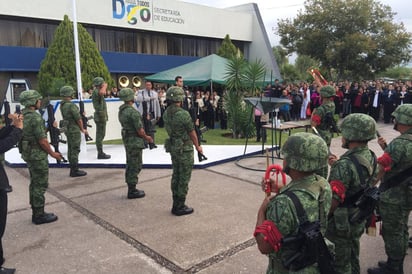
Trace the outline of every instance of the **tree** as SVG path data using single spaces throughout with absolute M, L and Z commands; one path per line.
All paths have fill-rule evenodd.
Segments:
M 61 85 L 66 85 L 77 86 L 76 75 L 74 45 L 73 24 L 65 14 L 64 19 L 55 31 L 53 41 L 48 49 L 44 60 L 42 61 L 38 77 L 39 81 L 39 89 L 42 94 L 46 94 L 58 96 Z M 114 86 L 114 82 L 111 77 L 107 67 L 95 43 L 89 33 L 78 23 L 78 33 L 80 57 L 81 66 L 82 86 L 86 89 L 92 86 L 93 77 L 99 76 L 103 77 L 110 86 Z
M 220 47 L 219 46 L 218 52 L 217 54 L 222 57 L 229 59 L 232 59 L 238 56 L 243 57 L 242 53 L 240 51 L 231 41 L 229 34 L 227 34 L 224 39 Z
M 387 77 L 395 79 L 412 79 L 412 69 L 407 67 L 403 67 L 399 66 L 399 67 L 390 68 L 383 72 L 378 75 L 381 77 Z
M 276 62 L 280 68 L 282 66 L 285 64 L 288 64 L 288 51 L 284 48 L 283 47 L 278 45 L 279 46 L 276 46 L 272 47 L 272 49 Z
M 253 63 L 249 63 L 241 57 L 236 57 L 229 60 L 226 70 L 227 71 L 225 77 L 227 91 L 224 98 L 225 110 L 228 111 L 228 122 L 229 126 L 232 130 L 233 138 L 245 137 L 249 137 L 253 136 L 254 129 L 254 125 L 251 121 L 252 116 L 252 107 L 246 104 L 244 100 L 245 95 L 251 95 L 255 96 L 259 91 L 262 84 L 265 73 L 265 69 L 264 65 L 259 59 Z
M 403 23 L 397 24 L 393 22 L 395 14 L 390 7 L 373 0 L 306 0 L 304 7 L 304 11 L 300 11 L 295 19 L 285 19 L 278 21 L 278 27 L 277 31 L 281 38 L 281 43 L 290 53 L 295 52 L 309 56 L 321 62 L 322 67 L 329 71 L 334 68 L 338 72 L 338 77 L 347 76 L 373 77 L 376 72 L 380 72 L 411 59 L 410 51 L 412 34 L 406 31 Z
M 295 67 L 300 76 L 300 79 L 311 79 L 313 80 L 312 76 L 308 73 L 308 69 L 312 67 L 319 67 L 320 65 L 319 61 L 318 61 L 314 59 L 309 56 L 305 55 L 299 55 L 296 60 L 295 63 Z

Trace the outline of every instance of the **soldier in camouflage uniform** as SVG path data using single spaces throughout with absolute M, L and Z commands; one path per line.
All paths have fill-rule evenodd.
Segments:
M 192 120 L 190 114 L 182 108 L 182 102 L 184 98 L 184 92 L 182 88 L 176 86 L 172 86 L 167 90 L 166 97 L 169 106 L 166 110 L 163 117 L 165 125 L 165 128 L 169 136 L 165 143 L 166 152 L 170 152 L 172 161 L 173 173 L 171 183 L 171 187 L 173 198 L 173 206 L 171 211 L 174 215 L 179 216 L 193 213 L 194 209 L 185 205 L 186 197 L 188 190 L 188 184 L 191 177 L 192 167 L 194 162 L 193 149 L 193 144 L 199 153 L 203 153 L 201 146 L 199 144 Z
M 326 117 L 329 112 L 332 116 L 332 119 L 335 112 L 334 96 L 336 95 L 335 90 L 332 86 L 328 85 L 324 86 L 320 89 L 320 95 L 322 100 L 322 104 L 317 108 L 313 112 L 311 118 L 311 125 L 316 128 L 320 135 L 326 143 L 329 148 L 330 146 L 333 133 L 331 131 L 330 125 Z
M 335 250 L 337 259 L 335 263 L 336 273 L 343 274 L 360 274 L 359 255 L 359 240 L 365 229 L 365 219 L 355 221 L 350 218 L 359 213 L 359 209 L 355 205 L 356 202 L 367 187 L 375 182 L 377 174 L 377 160 L 375 155 L 368 147 L 368 142 L 376 137 L 376 124 L 373 118 L 365 114 L 350 114 L 344 118 L 341 125 L 342 139 L 342 147 L 348 149 L 339 159 L 334 155 L 329 155 L 329 162 L 331 169 L 329 179 L 333 194 L 332 204 L 326 237 L 335 244 Z
M 329 85 L 325 85 L 320 90 L 320 95 L 322 100 L 322 104 L 313 111 L 311 118 L 311 124 L 312 128 L 316 129 L 315 133 L 319 133 L 319 135 L 326 143 L 328 147 L 330 147 L 333 134 L 331 130 L 330 120 L 335 112 L 334 96 L 336 95 L 335 89 Z M 315 172 L 325 178 L 327 178 L 328 172 L 327 166 Z
M 73 103 L 71 101 L 74 90 L 71 86 L 63 86 L 60 90 L 60 95 L 65 98 L 62 99 L 60 110 L 63 118 L 65 130 L 65 133 L 67 137 L 68 153 L 68 159 L 70 166 L 70 177 L 78 177 L 88 175 L 85 171 L 79 169 L 78 164 L 80 149 L 81 137 L 81 133 L 88 134 L 87 130 L 83 129 L 83 124 L 79 110 L 79 108 Z
M 261 253 L 269 255 L 269 262 L 267 274 L 282 273 L 320 273 L 318 265 L 314 263 L 307 265 L 302 269 L 298 270 L 286 269 L 283 264 L 293 256 L 303 251 L 295 245 L 289 245 L 282 243 L 281 239 L 297 236 L 300 222 L 297 216 L 297 210 L 293 202 L 286 192 L 293 192 L 299 200 L 310 222 L 319 220 L 321 225 L 321 232 L 324 233 L 327 225 L 327 216 L 331 203 L 331 199 L 332 195 L 330 187 L 326 179 L 314 173 L 315 170 L 327 165 L 328 150 L 325 142 L 318 136 L 308 133 L 301 132 L 290 136 L 283 146 L 281 151 L 284 157 L 283 164 L 283 170 L 293 179 L 286 187 L 282 188 L 279 194 L 265 199 L 262 204 L 258 212 L 256 228 L 254 235 L 256 239 L 258 247 Z
M 93 115 L 96 126 L 96 146 L 98 154 L 97 157 L 99 159 L 110 159 L 111 156 L 103 152 L 103 140 L 105 136 L 106 130 L 106 125 L 108 118 L 106 101 L 105 100 L 105 96 L 107 92 L 107 84 L 102 77 L 96 77 L 93 81 L 93 85 L 95 88 L 92 94 L 92 98 L 93 106 L 95 111 Z
M 128 191 L 127 195 L 128 199 L 141 198 L 145 196 L 144 191 L 136 189 L 136 185 L 138 182 L 138 175 L 142 168 L 142 151 L 144 148 L 144 144 L 143 140 L 145 140 L 149 143 L 153 143 L 152 137 L 147 135 L 142 124 L 142 118 L 139 112 L 133 107 L 134 101 L 134 93 L 132 89 L 128 88 L 124 88 L 120 90 L 119 95 L 120 100 L 124 101 L 124 104 L 120 106 L 118 116 L 119 121 L 122 126 L 122 138 L 126 153 L 126 168 L 125 179 L 128 186 Z
M 53 151 L 48 141 L 46 133 L 45 123 L 41 116 L 36 110 L 40 108 L 42 96 L 37 91 L 33 90 L 29 90 L 21 93 L 20 96 L 20 103 L 25 107 L 22 112 L 24 117 L 23 130 L 23 136 L 21 141 L 19 147 L 23 160 L 26 161 L 30 174 L 30 184 L 29 188 L 30 198 L 30 202 L 32 209 L 32 222 L 36 224 L 40 224 L 53 222 L 57 220 L 57 216 L 52 213 L 47 213 L 44 211 L 45 199 L 44 194 L 48 186 L 48 171 L 49 169 L 47 156 L 49 155 L 59 161 L 63 159 L 60 153 Z
M 400 132 L 401 135 L 392 140 L 386 147 L 386 142 L 384 138 L 380 137 L 378 142 L 385 151 L 383 155 L 378 159 L 380 169 L 379 178 L 383 178 L 380 187 L 381 192 L 379 205 L 379 209 L 382 220 L 382 234 L 385 245 L 385 251 L 388 258 L 386 262 L 379 262 L 379 267 L 368 269 L 368 274 L 403 274 L 403 264 L 408 245 L 408 221 L 409 215 L 412 209 L 412 139 L 412 104 L 403 104 L 396 109 L 392 114 L 394 118 L 394 129 Z

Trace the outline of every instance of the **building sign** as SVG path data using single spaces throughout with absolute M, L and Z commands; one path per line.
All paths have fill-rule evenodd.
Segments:
M 152 24 L 154 25 L 156 21 L 165 23 L 178 24 L 184 24 L 185 22 L 181 15 L 180 11 L 176 9 L 171 9 L 163 7 L 154 6 L 153 0 L 112 0 L 113 18 L 126 21 L 129 25 L 146 24 Z

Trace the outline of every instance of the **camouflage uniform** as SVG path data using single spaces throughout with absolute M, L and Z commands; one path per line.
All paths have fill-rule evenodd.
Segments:
M 126 166 L 125 179 L 129 189 L 136 189 L 136 185 L 138 182 L 138 176 L 142 168 L 142 151 L 144 148 L 144 143 L 142 138 L 138 135 L 138 131 L 143 128 L 142 118 L 139 112 L 131 105 L 127 103 L 127 101 L 134 101 L 134 93 L 130 88 L 125 88 L 120 91 L 119 95 L 120 99 L 126 101 L 126 103 L 119 107 L 118 119 L 122 126 L 122 138 L 126 153 Z
M 60 89 L 60 95 L 66 97 L 65 99 L 61 101 L 61 105 L 60 110 L 64 121 L 65 127 L 65 135 L 67 136 L 68 154 L 68 160 L 70 164 L 70 176 L 74 177 L 87 175 L 84 171 L 80 171 L 78 168 L 79 155 L 80 151 L 81 136 L 81 132 L 78 123 L 79 120 L 81 120 L 81 116 L 78 108 L 68 97 L 71 96 L 74 91 L 72 87 L 65 86 Z
M 332 192 L 326 179 L 318 175 L 311 173 L 316 169 L 326 165 L 327 151 L 327 147 L 324 141 L 320 137 L 307 133 L 298 133 L 289 137 L 282 149 L 286 165 L 285 170 L 289 168 L 295 169 L 304 172 L 310 172 L 311 174 L 297 180 L 293 180 L 285 187 L 270 201 L 266 211 L 266 219 L 274 223 L 279 230 L 283 238 L 298 236 L 299 220 L 297 216 L 297 212 L 293 202 L 288 196 L 281 193 L 289 192 L 293 192 L 298 198 L 303 207 L 310 222 L 320 221 L 322 234 L 325 234 L 327 223 L 327 216 L 331 203 Z M 297 271 L 288 270 L 284 268 L 283 263 L 301 251 L 294 245 L 290 245 L 282 244 L 278 252 L 272 251 L 269 255 L 269 263 L 267 271 L 268 274 L 281 273 L 303 273 L 307 274 L 320 273 L 318 266 L 314 264 Z
M 330 129 L 330 125 L 326 118 L 327 114 L 333 116 L 335 112 L 335 106 L 334 101 L 330 100 L 323 100 L 321 105 L 314 110 L 311 116 L 311 122 L 313 127 L 314 125 L 320 136 L 326 143 L 328 147 L 330 147 L 333 134 Z M 320 95 L 324 98 L 330 98 L 335 96 L 335 91 L 333 87 L 329 86 L 323 86 L 320 91 Z M 327 178 L 328 173 L 328 169 L 326 165 L 326 167 L 315 172 L 325 178 Z
M 174 104 L 171 104 L 166 110 L 163 117 L 165 128 L 169 136 L 166 146 L 167 151 L 170 150 L 173 172 L 171 184 L 171 188 L 173 197 L 173 209 L 177 209 L 185 207 L 185 202 L 188 189 L 188 185 L 191 177 L 192 167 L 194 162 L 193 147 L 193 143 L 189 136 L 189 132 L 194 131 L 194 126 L 189 112 Z M 173 87 L 168 90 L 167 95 L 170 94 L 173 88 L 181 90 L 181 98 L 183 101 L 183 90 L 177 87 Z
M 365 220 L 359 222 L 351 223 L 350 219 L 358 209 L 354 204 L 353 197 L 362 192 L 367 187 L 367 183 L 373 181 L 377 174 L 377 167 L 376 157 L 365 144 L 348 150 L 332 165 L 329 177 L 329 181 L 334 191 L 333 198 L 340 203 L 338 208 L 334 211 L 332 216 L 329 220 L 326 237 L 335 244 L 336 259 L 335 263 L 336 273 L 343 274 L 353 274 L 360 273 L 359 256 L 359 240 L 365 228 Z M 344 118 L 342 125 L 342 137 L 349 141 L 362 141 L 366 142 L 375 137 L 376 126 L 374 121 L 370 116 L 363 114 L 352 114 Z M 333 186 L 336 182 L 340 182 L 336 184 L 343 185 L 345 190 L 340 192 L 335 190 Z M 361 166 L 360 169 L 362 174 L 358 174 L 358 170 L 357 165 L 353 162 L 351 157 L 355 157 Z
M 380 197 L 379 209 L 382 220 L 382 234 L 385 245 L 385 251 L 388 257 L 387 266 L 380 271 L 370 273 L 403 273 L 403 263 L 408 247 L 408 221 L 409 215 L 412 209 L 412 185 L 410 173 L 408 178 L 401 181 L 398 185 L 386 189 L 385 183 L 389 181 L 392 177 L 412 166 L 412 127 L 391 141 L 385 150 L 384 156 L 389 156 L 391 160 L 389 165 L 384 166 L 387 168 L 381 184 L 382 191 Z M 392 115 L 395 117 L 395 129 L 398 123 L 403 125 L 412 126 L 412 104 L 405 104 L 398 107 Z M 381 164 L 382 156 L 379 160 Z
M 96 139 L 95 139 L 97 151 L 98 152 L 98 158 L 105 159 L 107 157 L 99 157 L 100 156 L 105 155 L 110 156 L 103 153 L 103 141 L 105 136 L 106 130 L 106 124 L 108 120 L 107 107 L 106 102 L 104 96 L 99 95 L 99 88 L 105 81 L 100 77 L 96 77 L 93 82 L 94 86 L 97 87 L 93 90 L 92 97 L 92 101 L 95 112 L 93 117 L 96 125 Z
M 48 222 L 57 220 L 57 216 L 51 213 L 44 213 L 45 199 L 45 192 L 48 186 L 48 173 L 49 169 L 48 160 L 48 153 L 41 147 L 39 143 L 41 139 L 47 139 L 45 124 L 45 122 L 39 113 L 35 110 L 28 107 L 36 104 L 37 100 L 41 100 L 41 96 L 35 91 L 26 91 L 21 93 L 20 97 L 20 101 L 25 107 L 22 112 L 24 118 L 23 125 L 23 135 L 19 147 L 23 160 L 26 161 L 30 174 L 30 183 L 29 188 L 30 202 L 33 213 L 32 221 L 37 224 L 44 223 L 42 218 L 41 222 L 37 223 L 38 218 L 45 217 Z M 35 98 L 31 98 L 30 100 L 25 99 L 27 95 L 32 97 L 33 93 Z

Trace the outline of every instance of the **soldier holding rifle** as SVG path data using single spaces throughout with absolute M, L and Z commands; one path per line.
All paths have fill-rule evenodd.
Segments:
M 136 189 L 136 185 L 138 182 L 138 176 L 142 168 L 142 151 L 144 147 L 143 139 L 150 144 L 154 143 L 152 137 L 145 132 L 142 122 L 142 118 L 139 112 L 133 107 L 134 99 L 134 93 L 132 89 L 128 88 L 122 88 L 119 94 L 119 98 L 125 103 L 119 108 L 118 119 L 122 126 L 122 138 L 126 153 L 126 169 L 125 178 L 128 188 L 127 199 L 143 198 L 145 195 L 144 191 Z
M 332 204 L 329 215 L 329 222 L 326 237 L 334 243 L 336 256 L 335 267 L 337 273 L 342 274 L 349 274 L 360 273 L 359 254 L 359 240 L 365 229 L 365 220 L 372 215 L 374 209 L 377 203 L 377 188 L 372 188 L 377 175 L 377 160 L 375 155 L 368 147 L 368 141 L 375 139 L 376 125 L 374 119 L 366 114 L 350 114 L 344 118 L 341 125 L 342 143 L 342 147 L 349 150 L 338 159 L 335 155 L 329 155 L 329 163 L 331 166 L 330 174 L 328 179 L 333 193 Z M 364 197 L 373 192 L 375 197 Z M 359 201 L 366 201 L 360 205 Z
M 325 178 L 315 174 L 315 170 L 327 165 L 328 150 L 324 141 L 318 136 L 308 133 L 298 133 L 289 137 L 282 147 L 283 161 L 283 170 L 293 179 L 290 183 L 281 189 L 278 195 L 265 198 L 258 211 L 256 227 L 254 234 L 259 249 L 262 254 L 267 254 L 269 258 L 267 273 L 271 274 L 278 273 L 323 273 L 333 274 L 332 259 L 323 237 L 327 224 L 327 216 L 330 206 L 332 193 L 329 185 Z
M 380 186 L 381 196 L 380 194 L 379 210 L 382 220 L 382 234 L 385 245 L 385 250 L 387 257 L 387 262 L 382 261 L 378 263 L 378 267 L 368 269 L 368 274 L 404 274 L 403 267 L 408 245 L 408 221 L 409 215 L 412 209 L 412 110 L 412 104 L 405 104 L 397 107 L 392 114 L 394 118 L 394 129 L 401 134 L 394 139 L 385 147 L 386 142 L 383 137 L 378 138 L 378 142 L 384 150 L 384 154 L 378 158 L 379 168 L 379 174 L 378 179 L 382 179 Z
M 49 155 L 59 161 L 63 158 L 61 154 L 52 150 L 47 138 L 44 120 L 36 110 L 40 109 L 42 96 L 36 90 L 29 90 L 21 92 L 19 100 L 21 104 L 25 107 L 22 112 L 24 117 L 23 136 L 19 146 L 19 150 L 24 161 L 26 161 L 30 174 L 30 184 L 29 188 L 30 198 L 30 202 L 32 209 L 32 222 L 35 224 L 41 224 L 53 222 L 57 220 L 57 216 L 52 213 L 46 213 L 44 210 L 45 202 L 45 198 L 44 194 L 48 186 L 48 177 L 49 165 L 47 157 Z
M 88 135 L 87 131 L 84 127 L 82 118 L 79 112 L 79 108 L 75 104 L 71 102 L 72 97 L 74 93 L 74 89 L 70 86 L 63 86 L 60 90 L 60 94 L 63 98 L 60 109 L 63 119 L 65 129 L 65 133 L 67 137 L 68 153 L 68 159 L 70 167 L 70 177 L 78 177 L 88 175 L 85 171 L 79 169 L 78 163 L 79 159 L 80 148 L 81 138 L 81 133 Z
M 166 97 L 169 105 L 165 112 L 163 117 L 165 124 L 165 128 L 169 136 L 169 137 L 165 142 L 165 150 L 171 154 L 173 172 L 171 186 L 173 198 L 172 214 L 179 216 L 193 213 L 193 208 L 187 206 L 185 203 L 188 190 L 188 184 L 190 180 L 194 160 L 193 151 L 193 144 L 199 153 L 203 153 L 202 148 L 199 144 L 192 119 L 189 113 L 182 108 L 182 104 L 184 97 L 184 92 L 182 88 L 176 86 L 172 86 L 167 90 Z

